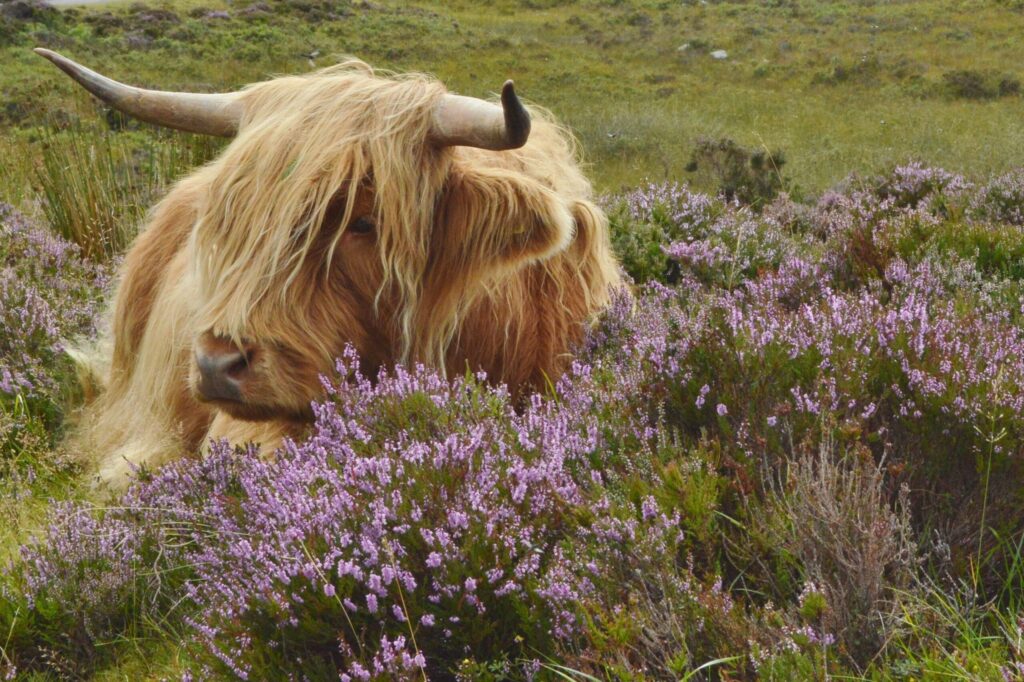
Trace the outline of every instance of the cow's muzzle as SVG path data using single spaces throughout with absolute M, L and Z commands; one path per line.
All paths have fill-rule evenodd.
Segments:
M 197 391 L 202 398 L 212 401 L 244 402 L 244 385 L 250 371 L 251 355 L 229 340 L 206 333 L 196 345 L 195 360 L 198 373 Z

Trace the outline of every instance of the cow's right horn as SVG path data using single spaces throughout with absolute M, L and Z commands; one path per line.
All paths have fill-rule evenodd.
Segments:
M 501 106 L 473 98 L 450 94 L 445 94 L 435 110 L 432 123 L 431 140 L 439 146 L 469 146 L 498 151 L 521 148 L 528 139 L 531 128 L 530 115 L 515 93 L 513 83 L 510 79 L 504 85 L 501 95 Z
M 115 109 L 149 123 L 195 133 L 228 137 L 236 134 L 243 112 L 243 107 L 237 93 L 213 94 L 168 92 L 141 89 L 112 80 L 54 52 L 43 48 L 36 48 L 35 52 L 49 60 L 94 95 Z

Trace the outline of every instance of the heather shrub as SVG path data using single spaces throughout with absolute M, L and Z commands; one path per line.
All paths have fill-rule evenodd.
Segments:
M 978 218 L 996 223 L 1006 223 L 1017 226 L 1024 225 L 1024 171 L 1018 169 L 997 177 L 981 187 L 971 204 L 972 214 Z
M 77 247 L 31 224 L 8 205 L 0 204 L 0 292 L 2 298 L 0 336 L 0 402 L 6 406 L 20 394 L 32 405 L 54 405 L 71 365 L 63 354 L 64 339 L 93 334 L 100 305 L 99 298 L 106 279 L 103 269 L 82 258 Z
M 808 240 L 807 260 L 785 255 L 777 265 L 738 269 L 732 278 L 717 281 L 692 268 L 680 268 L 677 287 L 649 284 L 632 313 L 614 312 L 615 338 L 595 353 L 628 384 L 658 405 L 667 427 L 678 429 L 687 448 L 704 434 L 721 444 L 724 459 L 754 482 L 790 457 L 790 444 L 819 434 L 824 416 L 846 425 L 843 443 L 867 447 L 877 459 L 888 453 L 899 479 L 932 491 L 916 499 L 922 520 L 947 527 L 960 561 L 971 553 L 968 529 L 976 534 L 986 440 L 978 426 L 997 415 L 985 432 L 1001 433 L 994 464 L 1003 480 L 1015 480 L 1022 423 L 1019 398 L 1005 387 L 1021 383 L 1020 288 L 1002 279 L 1012 258 L 1002 256 L 1014 241 L 996 238 L 990 250 L 975 247 L 985 227 L 966 226 L 933 194 L 963 202 L 969 188 L 948 173 L 902 169 L 895 173 L 886 195 L 854 189 L 822 198 L 807 222 L 783 219 L 778 224 L 810 224 L 795 237 Z M 760 588 L 786 593 L 793 584 L 770 572 L 747 576 Z M 692 240 L 702 250 L 715 236 L 709 230 Z M 948 500 L 966 497 L 976 504 L 948 506 Z M 644 219 L 653 212 L 634 211 Z
M 34 491 L 43 490 L 73 469 L 72 460 L 62 452 L 52 452 L 67 393 L 75 386 L 74 369 L 63 348 L 67 339 L 95 334 L 101 294 L 106 282 L 105 270 L 82 258 L 77 247 L 34 225 L 11 207 L 0 202 L 0 334 L 0 513 L 12 530 L 18 527 L 19 511 Z
M 883 63 L 877 54 L 865 54 L 859 59 L 849 63 L 838 60 L 834 60 L 830 71 L 816 74 L 811 81 L 816 84 L 833 85 L 831 86 L 854 82 L 866 85 L 878 85 L 884 74 Z
M 774 219 L 760 220 L 748 207 L 693 192 L 678 183 L 648 184 L 627 194 L 609 200 L 613 243 L 627 273 L 637 282 L 659 280 L 674 284 L 687 277 L 694 277 L 708 284 L 717 284 L 728 288 L 763 269 L 775 266 L 798 247 L 787 238 L 786 231 L 798 218 L 786 215 L 784 202 L 777 202 Z
M 37 30 L 41 28 L 52 29 L 60 28 L 64 22 L 59 11 L 47 3 L 36 0 L 10 0 L 0 7 L 0 47 L 15 44 L 24 38 L 33 28 Z
M 593 594 L 580 605 L 586 627 L 585 647 L 567 654 L 573 668 L 612 679 L 677 680 L 698 670 L 720 666 L 743 678 L 809 678 L 827 669 L 835 637 L 822 629 L 821 609 L 810 602 L 823 599 L 809 582 L 792 605 L 784 609 L 768 604 L 744 604 L 724 583 L 722 575 L 708 570 L 689 553 L 665 552 L 662 539 L 628 535 L 617 553 L 602 552 L 604 562 L 611 560 Z M 656 508 L 652 499 L 644 503 L 645 511 Z
M 936 168 L 926 168 L 917 162 L 895 167 L 888 175 L 869 182 L 851 178 L 852 188 L 844 192 L 828 191 L 818 201 L 813 217 L 817 232 L 826 240 L 829 254 L 826 259 L 834 276 L 850 287 L 860 286 L 868 280 L 881 278 L 890 262 L 897 257 L 916 263 L 924 252 L 922 247 L 929 242 L 937 229 L 962 215 L 966 196 L 972 188 L 962 177 Z
M 70 456 L 54 447 L 66 391 L 74 384 L 72 364 L 63 352 L 64 339 L 94 333 L 100 297 L 106 278 L 104 270 L 82 258 L 77 247 L 34 225 L 8 205 L 0 204 L 0 397 L 0 521 L 4 525 L 0 536 L 6 543 L 15 537 L 32 496 L 49 494 L 74 469 Z M 23 600 L 14 599 L 11 591 L 0 586 L 0 625 L 6 626 L 9 648 L 18 645 L 20 635 L 47 618 Z M 40 627 L 53 641 L 43 647 L 49 656 L 65 636 L 64 626 Z
M 826 261 L 833 277 L 844 287 L 858 287 L 870 280 L 883 280 L 886 268 L 897 259 L 914 265 L 926 259 L 951 265 L 964 260 L 986 279 L 1021 278 L 1022 232 L 1002 219 L 988 220 L 986 210 L 1000 216 L 997 199 L 988 200 L 989 188 L 977 190 L 961 177 L 942 170 L 910 164 L 894 169 L 892 176 L 876 181 L 870 190 L 858 189 L 843 193 L 830 191 L 820 199 L 811 217 L 816 231 L 826 239 Z M 1014 200 L 1009 196 L 1004 205 L 1012 206 Z
M 21 548 L 21 565 L 8 578 L 0 618 L 8 633 L 7 649 L 14 665 L 22 670 L 44 669 L 64 677 L 85 678 L 109 654 L 106 645 L 115 639 L 151 634 L 153 628 L 143 624 L 172 615 L 180 598 L 174 591 L 181 588 L 183 574 L 188 575 L 187 567 L 176 569 L 162 560 L 161 553 L 174 545 L 175 534 L 138 526 L 137 516 L 116 511 L 95 511 L 90 505 L 67 502 L 54 505 L 47 531 Z
M 1024 280 L 1024 230 L 1019 226 L 1002 222 L 980 222 L 969 221 L 960 223 L 943 223 L 925 240 L 916 244 L 906 244 L 903 250 L 908 252 L 926 250 L 935 253 L 942 253 L 947 261 L 958 258 L 970 263 L 983 278 L 996 281 L 1003 279 L 1017 281 Z
M 894 167 L 891 173 L 879 180 L 875 188 L 875 194 L 882 200 L 890 199 L 893 208 L 919 208 L 924 201 L 932 212 L 941 215 L 949 212 L 951 204 L 954 204 L 974 187 L 961 176 L 938 168 L 927 167 L 917 161 Z
M 709 196 L 692 192 L 684 186 L 676 183 L 649 184 L 625 195 L 606 199 L 613 244 L 626 272 L 637 282 L 653 280 L 669 281 L 677 278 L 678 273 L 670 265 L 670 260 L 664 252 L 664 246 L 692 232 L 704 232 L 721 212 L 723 206 Z
M 947 72 L 943 74 L 943 85 L 947 94 L 955 99 L 986 100 L 1002 97 L 1019 95 L 1021 87 L 1020 81 L 1014 76 L 989 72 L 984 72 L 972 69 L 961 69 Z
M 33 605 L 41 594 L 107 594 L 97 601 L 69 600 L 61 617 L 111 623 L 105 609 L 126 599 L 109 593 L 137 585 L 131 577 L 147 545 L 161 547 L 156 573 L 169 566 L 188 566 L 189 578 L 183 585 L 191 647 L 202 672 L 253 677 L 342 674 L 359 679 L 428 674 L 445 677 L 464 661 L 507 667 L 510 677 L 527 676 L 522 660 L 554 654 L 557 642 L 571 642 L 581 633 L 575 607 L 599 584 L 616 548 L 644 536 L 671 553 L 679 521 L 617 497 L 596 484 L 615 475 L 611 446 L 594 419 L 591 393 L 557 403 L 536 397 L 523 412 L 516 412 L 503 389 L 488 388 L 472 377 L 450 382 L 423 368 L 380 375 L 374 383 L 359 374 L 352 354 L 338 364 L 343 382 L 330 388 L 331 399 L 317 407 L 317 427 L 308 442 L 290 444 L 272 461 L 220 445 L 202 463 L 180 462 L 146 478 L 126 496 L 124 509 L 85 521 L 57 514 L 45 550 L 28 548 L 24 580 Z M 122 537 L 112 558 L 107 544 L 83 543 L 74 552 L 60 537 Z M 54 551 L 61 556 L 60 571 L 50 568 Z M 91 586 L 98 579 L 107 593 Z
M 1004 377 L 1019 376 L 1019 327 L 974 296 L 946 305 L 950 291 L 935 289 L 937 281 L 972 282 L 928 271 L 929 262 L 910 277 L 898 268 L 890 269 L 888 286 L 855 295 L 820 291 L 821 270 L 784 265 L 776 276 L 749 283 L 730 300 L 653 291 L 641 298 L 634 320 L 636 334 L 606 348 L 621 373 L 662 405 L 663 428 L 678 428 L 680 460 L 659 470 L 661 499 L 685 511 L 682 523 L 691 534 L 682 544 L 696 562 L 691 570 L 708 580 L 717 570 L 732 573 L 744 593 L 766 594 L 777 604 L 792 604 L 803 581 L 814 582 L 823 602 L 814 626 L 836 638 L 840 657 L 862 666 L 871 661 L 887 637 L 902 637 L 906 629 L 898 596 L 915 585 L 914 537 L 928 528 L 943 528 L 960 576 L 977 549 L 978 531 L 987 524 L 977 516 L 986 483 L 981 474 L 989 434 L 998 432 L 995 479 L 1002 480 L 989 499 L 1003 499 L 1021 479 L 1013 454 L 1020 451 L 1021 420 L 1016 393 L 1007 391 Z M 635 630 L 600 632 L 591 641 L 637 644 L 653 647 L 661 658 L 697 662 L 728 655 L 745 640 L 736 619 L 719 614 L 723 631 L 699 631 L 704 650 L 676 642 L 656 646 L 646 640 L 659 628 L 637 624 Z M 793 443 L 813 442 L 830 420 L 837 425 L 824 432 L 868 461 L 887 457 L 884 472 L 867 463 L 822 467 L 798 460 L 780 506 L 764 509 L 762 485 L 788 469 Z M 986 542 L 985 591 L 997 595 L 1007 579 L 1015 582 L 1012 556 Z M 778 658 L 776 670 L 804 677 L 811 650 Z M 1020 517 L 1003 503 L 990 517 L 1009 533 Z M 693 444 L 711 441 L 697 449 L 723 477 L 703 477 Z M 697 499 L 713 512 L 712 520 L 688 513 Z M 891 494 L 903 483 L 915 491 L 895 506 Z M 761 518 L 774 518 L 776 532 L 757 528 Z M 663 612 L 650 618 L 651 623 L 677 622 Z M 997 425 L 981 427 L 988 415 L 1000 415 Z M 681 627 L 671 631 L 681 638 L 698 635 Z M 748 519 L 740 528 L 721 518 Z M 906 510 L 916 508 L 913 527 Z M 601 623 L 619 622 L 604 613 Z M 710 547 L 695 538 L 713 538 Z M 627 610 L 634 623 L 638 608 Z M 616 648 L 609 657 L 626 656 Z
M 943 82 L 952 97 L 956 98 L 973 99 L 990 99 L 996 97 L 996 90 L 990 86 L 984 74 L 973 70 L 959 70 L 943 74 Z
M 827 437 L 816 450 L 806 447 L 788 467 L 788 477 L 773 494 L 774 518 L 785 519 L 785 525 L 770 532 L 779 544 L 796 559 L 806 580 L 820 592 L 820 619 L 825 630 L 835 635 L 843 651 L 862 666 L 872 659 L 891 636 L 901 617 L 908 613 L 905 595 L 912 588 L 919 554 L 912 531 L 907 488 L 896 493 L 886 490 L 885 474 L 866 450 L 841 453 Z

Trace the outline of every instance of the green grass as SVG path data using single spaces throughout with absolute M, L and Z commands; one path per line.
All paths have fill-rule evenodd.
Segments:
M 958 98 L 946 83 L 952 73 L 970 70 L 989 82 L 1019 78 L 1024 46 L 1013 36 L 1022 14 L 1008 3 L 928 0 L 895 3 L 873 2 L 674 3 L 648 0 L 518 0 L 355 4 L 334 20 L 327 13 L 338 7 L 312 0 L 274 2 L 273 14 L 248 19 L 239 12 L 247 3 L 189 2 L 151 4 L 172 11 L 175 17 L 156 21 L 124 4 L 67 10 L 20 29 L 0 51 L 0 84 L 8 102 L 2 115 L 9 156 L 38 156 L 37 126 L 56 111 L 87 118 L 94 106 L 50 65 L 30 52 L 31 45 L 51 46 L 126 81 L 160 87 L 205 90 L 229 89 L 276 74 L 308 71 L 307 52 L 319 50 L 316 66 L 331 64 L 340 54 L 354 54 L 381 68 L 434 72 L 454 90 L 473 95 L 491 94 L 506 77 L 515 78 L 523 96 L 554 111 L 577 132 L 599 187 L 612 191 L 644 180 L 681 177 L 696 139 L 729 137 L 748 147 L 785 151 L 788 188 L 813 196 L 853 172 L 869 173 L 912 157 L 978 178 L 1013 167 L 1024 144 L 1021 97 L 1015 94 L 984 100 Z M 0 176 L 0 196 L 26 197 L 33 182 L 22 161 Z M 205 20 L 206 9 L 229 9 L 231 20 Z M 709 56 L 713 49 L 726 49 L 729 58 L 719 61 Z

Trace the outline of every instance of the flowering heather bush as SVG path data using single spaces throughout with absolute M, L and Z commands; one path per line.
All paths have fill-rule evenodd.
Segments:
M 63 399 L 60 393 L 72 383 L 71 361 L 62 353 L 64 339 L 93 333 L 100 306 L 100 293 L 106 281 L 104 271 L 81 257 L 77 247 L 30 223 L 9 205 L 0 203 L 0 528 L 0 538 L 9 539 L 23 521 L 24 506 L 35 495 L 50 496 L 43 490 L 71 468 L 70 458 L 51 451 Z
M 685 436 L 713 438 L 724 450 L 717 464 L 747 472 L 725 487 L 745 494 L 791 456 L 795 445 L 829 436 L 887 459 L 891 491 L 901 482 L 930 492 L 911 496 L 919 521 L 944 526 L 960 563 L 977 549 L 984 461 L 993 456 L 1007 500 L 1020 482 L 1024 411 L 1019 387 L 1024 385 L 1024 335 L 1021 330 L 1022 296 L 1011 267 L 1021 235 L 1012 228 L 961 222 L 962 208 L 970 199 L 970 186 L 951 174 L 912 166 L 897 170 L 886 192 L 855 190 L 829 194 L 808 211 L 792 211 L 783 205 L 761 217 L 762 229 L 777 215 L 776 230 L 799 226 L 798 234 L 816 237 L 800 255 L 785 255 L 776 265 L 752 272 L 747 268 L 732 286 L 705 278 L 696 259 L 681 259 L 677 287 L 648 284 L 632 316 L 617 310 L 608 316 L 616 331 L 594 334 L 599 360 L 646 398 L 660 401 L 664 428 L 674 426 Z M 648 220 L 680 193 L 669 187 L 626 196 L 623 201 L 639 222 Z M 772 541 L 748 537 L 737 539 L 739 564 L 754 565 L 775 553 Z M 784 599 L 793 599 L 792 582 L 744 569 L 749 586 Z M 869 660 L 856 625 L 836 634 L 847 654 Z M 997 515 L 1002 523 L 1019 524 L 1019 513 L 1004 499 Z M 686 248 L 691 252 L 713 248 L 712 236 Z M 941 500 L 972 500 L 950 510 Z M 718 497 L 719 504 L 731 504 L 727 495 Z M 989 575 L 991 585 L 1003 578 Z
M 93 333 L 100 305 L 99 296 L 107 278 L 101 268 L 81 258 L 77 247 L 30 223 L 9 205 L 0 205 L 0 325 L 0 398 L 8 400 L 19 394 L 31 399 L 53 399 L 60 384 L 59 372 L 68 367 L 62 356 L 63 340 Z
M 20 594 L 7 606 L 16 608 L 24 620 L 24 613 L 30 614 L 37 633 L 46 633 L 43 641 L 38 641 L 25 631 L 25 623 L 13 618 L 9 633 L 23 661 L 49 657 L 59 661 L 64 672 L 79 676 L 88 671 L 97 653 L 95 647 L 124 632 L 139 611 L 140 601 L 154 602 L 160 591 L 143 586 L 142 559 L 146 537 L 135 524 L 115 515 L 95 516 L 89 508 L 67 502 L 55 505 L 46 533 L 20 549 L 25 568 L 20 577 Z
M 423 368 L 381 375 L 374 384 L 357 373 L 354 354 L 338 363 L 344 382 L 329 389 L 333 399 L 318 406 L 315 433 L 306 443 L 288 445 L 272 462 L 220 445 L 204 462 L 169 466 L 132 490 L 125 499 L 126 511 L 107 513 L 101 521 L 77 522 L 81 508 L 57 516 L 46 542 L 25 549 L 25 590 L 30 604 L 45 594 L 81 593 L 79 604 L 84 614 L 119 602 L 110 595 L 135 587 L 142 545 L 165 545 L 163 563 L 190 566 L 193 574 L 183 589 L 193 609 L 189 618 L 198 657 L 214 670 L 244 678 L 340 670 L 346 680 L 448 672 L 453 662 L 469 657 L 484 661 L 553 653 L 556 642 L 569 642 L 581 633 L 575 608 L 600 577 L 600 564 L 573 560 L 581 551 L 612 558 L 602 547 L 622 544 L 639 535 L 658 542 L 657 549 L 671 558 L 679 524 L 650 506 L 635 507 L 613 499 L 600 487 L 605 444 L 594 414 L 536 397 L 522 412 L 514 411 L 504 390 L 487 388 L 472 378 L 450 382 Z M 165 529 L 178 529 L 178 542 L 170 546 Z M 83 534 L 100 539 L 75 543 L 65 541 Z
M 966 179 L 959 175 L 937 168 L 926 167 L 916 161 L 905 165 L 897 166 L 888 177 L 882 179 L 875 192 L 883 199 L 891 199 L 898 208 L 918 208 L 926 199 L 930 208 L 940 211 L 944 209 L 943 203 L 949 200 L 959 198 L 974 188 Z
M 972 212 L 979 218 L 993 222 L 1002 223 L 1018 226 L 1024 226 L 1024 170 L 1017 169 L 994 179 L 983 186 L 974 198 L 971 205 Z
M 705 282 L 730 287 L 740 279 L 757 273 L 759 269 L 777 265 L 783 257 L 798 248 L 774 220 L 758 220 L 750 208 L 690 191 L 686 186 L 674 183 L 650 184 L 609 202 L 613 232 L 613 242 L 627 272 L 637 281 L 660 279 L 674 283 L 678 281 L 680 264 Z M 772 203 L 775 215 L 780 215 L 786 200 Z
M 47 667 L 40 639 L 53 651 L 62 627 L 79 634 L 60 653 L 87 666 L 97 643 L 158 614 L 178 624 L 191 672 L 203 677 L 389 679 L 410 677 L 516 679 L 547 674 L 550 659 L 605 678 L 680 679 L 709 661 L 732 679 L 806 679 L 848 674 L 924 676 L 941 669 L 909 652 L 919 646 L 945 652 L 950 631 L 937 614 L 952 613 L 928 568 L 940 565 L 943 584 L 970 583 L 970 599 L 1012 611 L 1021 592 L 1019 491 L 1024 480 L 1024 274 L 1021 230 L 980 212 L 985 192 L 944 171 L 909 164 L 875 185 L 828 193 L 810 207 L 781 196 L 758 212 L 673 185 L 652 185 L 608 201 L 620 254 L 639 286 L 616 294 L 613 305 L 550 391 L 513 404 L 504 389 L 472 376 L 448 380 L 425 368 L 395 368 L 370 380 L 347 353 L 326 385 L 311 436 L 269 458 L 215 444 L 209 457 L 147 472 L 114 510 L 59 507 L 46 534 L 27 545 L 5 582 L 7 595 L 35 625 L 13 626 L 0 609 L 0 632 L 14 632 L 13 661 L 24 669 Z M 995 631 L 979 617 L 990 657 L 974 669 L 1012 675 L 1022 657 L 1011 627 Z

